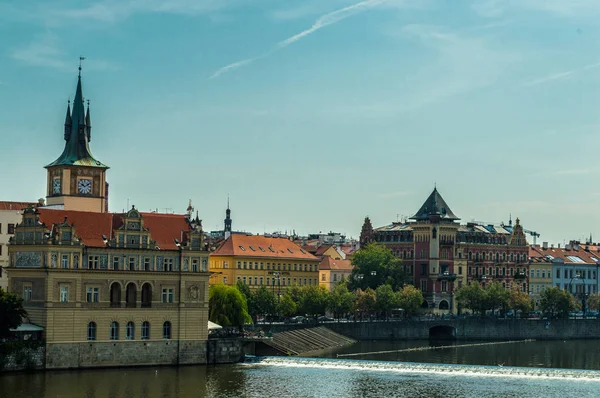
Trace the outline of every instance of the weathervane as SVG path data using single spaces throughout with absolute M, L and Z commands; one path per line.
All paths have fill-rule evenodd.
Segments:
M 85 57 L 81 56 L 79 58 L 80 62 L 79 63 L 79 69 L 78 67 L 79 72 L 79 76 L 81 76 L 82 65 L 82 61 L 86 59 Z

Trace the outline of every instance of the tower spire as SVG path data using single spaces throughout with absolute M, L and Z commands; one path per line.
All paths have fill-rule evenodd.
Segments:
M 87 103 L 87 109 L 85 118 L 86 130 L 86 134 L 88 142 L 91 142 L 91 126 L 90 107 L 90 102 L 88 98 Z
M 232 225 L 231 212 L 229 204 L 229 194 L 228 197 L 227 202 L 226 217 L 224 221 L 224 236 L 226 240 L 231 234 L 232 230 Z
M 72 127 L 72 123 L 70 107 L 70 100 L 69 98 L 66 114 L 64 128 L 64 138 L 66 142 L 67 140 L 68 142 Z

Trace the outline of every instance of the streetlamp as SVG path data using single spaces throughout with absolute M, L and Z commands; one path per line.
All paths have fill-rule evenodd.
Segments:
M 586 314 L 586 297 L 587 295 L 585 291 L 586 289 L 586 284 L 585 277 L 578 273 L 574 276 L 574 277 L 570 279 L 569 286 L 569 292 L 574 295 L 576 297 L 581 298 L 582 303 L 582 307 L 583 317 L 585 320 Z M 577 286 L 576 288 L 576 292 L 573 294 L 572 289 L 572 283 L 575 278 L 575 280 L 579 279 L 583 281 L 583 285 L 582 292 L 577 292 Z

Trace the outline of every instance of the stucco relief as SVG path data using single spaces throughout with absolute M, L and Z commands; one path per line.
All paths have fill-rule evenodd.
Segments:
M 41 267 L 42 263 L 42 257 L 41 252 L 17 252 L 15 257 L 16 267 Z
M 56 268 L 57 266 L 57 255 L 56 253 L 52 253 L 51 256 L 51 266 L 52 268 Z
M 101 255 L 100 258 L 100 269 L 107 269 L 108 267 L 108 256 L 106 255 Z
M 189 259 L 187 258 L 184 259 L 184 263 L 183 272 L 188 271 L 189 267 Z
M 189 300 L 193 302 L 197 302 L 199 298 L 199 289 L 196 285 L 192 285 L 188 290 L 188 294 Z

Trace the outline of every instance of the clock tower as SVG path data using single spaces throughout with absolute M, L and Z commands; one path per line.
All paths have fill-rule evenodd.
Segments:
M 76 92 L 72 112 L 68 103 L 64 129 L 65 147 L 61 155 L 53 162 L 46 166 L 47 172 L 47 206 L 68 210 L 98 212 L 108 212 L 107 199 L 108 185 L 106 181 L 106 171 L 108 167 L 94 158 L 88 145 L 91 140 L 91 123 L 89 103 L 85 112 L 81 80 L 81 67 L 80 65 Z

